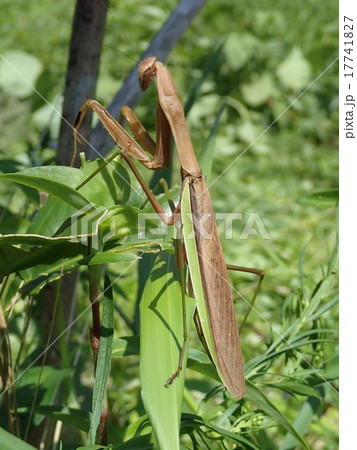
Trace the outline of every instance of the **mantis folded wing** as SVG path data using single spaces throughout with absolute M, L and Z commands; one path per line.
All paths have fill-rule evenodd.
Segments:
M 197 326 L 200 326 L 211 357 L 223 382 L 228 389 L 237 399 L 245 396 L 245 385 L 243 367 L 243 362 L 239 338 L 238 328 L 233 304 L 233 300 L 224 259 L 209 195 L 204 178 L 198 179 L 191 178 L 185 185 L 181 206 L 184 239 L 192 286 L 197 305 L 199 321 Z M 206 215 L 204 225 L 206 237 L 198 229 L 202 224 L 202 218 Z

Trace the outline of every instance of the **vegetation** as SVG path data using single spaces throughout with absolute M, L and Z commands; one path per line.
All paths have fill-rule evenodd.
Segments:
M 242 220 L 233 220 L 233 239 L 221 239 L 227 263 L 263 269 L 266 274 L 260 294 L 241 335 L 247 382 L 247 398 L 237 402 L 223 390 L 192 328 L 187 373 L 178 380 L 185 380 L 183 412 L 180 428 L 182 448 L 247 449 L 337 448 L 338 362 L 337 256 L 338 116 L 338 12 L 336 2 L 266 2 L 225 0 L 206 4 L 166 61 L 184 103 L 193 98 L 187 121 L 196 153 L 214 150 L 210 190 L 215 212 L 242 213 Z M 105 328 L 114 327 L 113 341 L 109 335 L 98 357 L 95 396 L 105 396 L 98 379 L 109 377 L 106 405 L 109 444 L 118 449 L 148 449 L 155 440 L 140 395 L 142 378 L 139 372 L 139 300 L 153 257 L 168 258 L 172 249 L 170 240 L 158 244 L 156 240 L 137 242 L 137 212 L 152 210 L 140 200 L 138 185 L 120 161 L 89 181 L 81 194 L 74 189 L 98 166 L 98 162 L 85 162 L 83 170 L 54 166 L 60 117 L 49 107 L 48 102 L 60 111 L 74 2 L 29 3 L 20 0 L 17 7 L 4 0 L 2 11 L 0 61 L 1 180 L 0 265 L 1 277 L 1 368 L 2 376 L 0 448 L 30 448 L 26 441 L 36 446 L 45 422 L 47 448 L 60 440 L 63 450 L 80 447 L 95 439 L 94 422 L 99 419 L 100 408 L 92 410 L 93 360 L 89 338 L 90 319 L 88 278 L 97 288 L 103 262 L 108 281 L 100 280 Z M 125 54 L 138 58 L 177 3 L 172 0 L 162 0 L 153 6 L 143 1 L 112 1 L 105 36 L 96 98 L 106 106 L 133 64 Z M 90 200 L 109 213 L 99 231 L 105 235 L 115 219 L 117 227 L 106 247 L 90 252 L 80 239 L 74 242 L 66 220 Z M 231 281 L 236 291 L 237 320 L 240 324 L 247 308 L 242 298 L 251 299 L 256 284 L 253 277 L 232 272 Z M 156 93 L 153 87 L 142 99 L 135 112 L 153 136 Z M 62 298 L 60 293 L 68 279 L 64 272 L 78 273 L 72 298 Z M 178 159 L 174 156 L 172 194 L 177 196 L 180 177 Z M 253 221 L 254 234 L 246 234 L 251 219 L 259 217 L 269 236 L 268 240 Z M 5 393 L 5 371 L 15 383 Z M 44 207 L 42 191 L 51 194 Z M 152 174 L 138 166 L 148 181 Z M 132 181 L 131 191 L 123 179 Z M 191 95 L 199 86 L 199 96 Z M 145 263 L 137 263 L 138 254 Z

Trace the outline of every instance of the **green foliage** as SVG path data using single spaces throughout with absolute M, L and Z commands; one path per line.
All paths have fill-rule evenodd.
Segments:
M 171 397 L 183 388 L 184 403 L 180 426 L 181 448 L 273 448 L 337 448 L 337 379 L 338 375 L 336 221 L 338 158 L 338 71 L 336 63 L 325 71 L 338 55 L 338 12 L 336 2 L 288 2 L 280 0 L 271 2 L 225 0 L 206 3 L 167 61 L 183 101 L 187 99 L 188 125 L 193 143 L 207 174 L 212 170 L 210 190 L 215 212 L 242 213 L 242 220 L 232 220 L 233 239 L 225 239 L 225 229 L 220 229 L 226 262 L 265 269 L 264 285 L 241 336 L 247 382 L 247 398 L 237 402 L 223 390 L 216 371 L 192 332 L 186 370 L 168 391 Z M 137 239 L 138 214 L 153 211 L 143 204 L 143 194 L 120 161 L 115 160 L 91 179 L 87 177 L 102 166 L 98 161 L 86 162 L 81 169 L 52 166 L 60 118 L 46 101 L 60 111 L 74 2 L 30 3 L 21 1 L 18 8 L 3 0 L 0 52 L 32 85 L 32 89 L 2 58 L 0 68 L 1 174 L 0 273 L 3 280 L 1 287 L 1 311 L 7 328 L 2 327 L 1 367 L 12 367 L 16 389 L 2 390 L 1 411 L 16 411 L 17 423 L 11 425 L 1 413 L 0 448 L 34 448 L 24 442 L 27 427 L 31 439 L 43 417 L 62 422 L 62 449 L 103 447 L 86 446 L 93 395 L 93 359 L 88 342 L 88 267 L 104 270 L 113 282 L 114 331 L 111 361 L 105 348 L 98 364 L 95 388 L 99 406 L 105 397 L 103 387 L 111 365 L 107 392 L 108 440 L 116 449 L 145 449 L 157 445 L 152 429 L 139 395 L 146 376 L 152 393 L 145 401 L 150 418 L 163 412 L 158 410 L 149 383 L 158 383 L 164 369 L 150 364 L 151 352 L 159 352 L 165 338 L 154 351 L 152 340 L 140 345 L 136 323 L 138 304 L 137 260 L 145 254 L 167 258 L 174 252 L 170 240 L 164 241 L 154 234 L 147 240 Z M 150 6 L 144 0 L 111 2 L 96 98 L 107 105 L 133 63 L 113 47 L 137 59 L 177 2 L 167 1 Z M 71 308 L 59 302 L 48 360 L 42 370 L 39 366 L 29 368 L 45 349 L 48 329 L 42 315 L 51 307 L 45 286 L 78 269 L 79 274 Z M 230 279 L 235 291 L 238 323 L 243 317 L 254 290 L 251 276 L 232 274 Z M 151 88 L 135 112 L 153 134 L 156 91 Z M 243 236 L 252 213 L 258 213 L 271 239 L 264 239 L 260 233 Z M 138 354 L 147 366 L 158 373 L 158 381 L 151 372 L 139 375 Z M 179 414 L 176 408 L 165 432 L 174 432 Z M 173 185 L 180 184 L 179 165 L 174 159 Z M 163 283 L 145 265 L 148 283 Z M 92 438 L 100 411 L 98 406 L 92 419 Z M 70 223 L 76 209 L 85 207 L 81 214 Z M 43 191 L 51 195 L 43 205 Z M 146 226 L 152 230 L 156 224 L 147 220 Z M 149 317 L 142 323 L 150 329 Z M 164 197 L 159 200 L 168 208 Z

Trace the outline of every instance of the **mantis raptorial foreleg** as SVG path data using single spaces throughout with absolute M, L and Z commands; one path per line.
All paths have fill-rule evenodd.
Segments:
M 166 167 L 169 163 L 171 132 L 176 141 L 183 170 L 190 176 L 201 177 L 202 173 L 195 156 L 185 121 L 183 109 L 180 101 L 171 75 L 167 68 L 153 56 L 143 61 L 139 68 L 139 81 L 142 89 L 146 90 L 153 77 L 157 76 L 159 94 L 156 114 L 157 140 L 155 144 L 130 108 L 124 107 L 121 112 L 120 121 L 125 117 L 134 135 L 150 154 L 154 155 L 153 161 L 149 158 L 143 147 L 136 142 L 103 106 L 94 100 L 87 100 L 78 113 L 74 126 L 75 154 L 77 142 L 83 143 L 79 133 L 79 130 L 87 112 L 91 110 L 96 112 L 101 122 L 118 146 L 122 148 L 124 152 L 140 161 L 144 166 L 152 170 Z

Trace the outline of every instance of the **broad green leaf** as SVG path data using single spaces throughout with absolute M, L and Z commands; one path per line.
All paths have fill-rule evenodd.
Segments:
M 92 257 L 85 258 L 81 263 L 89 266 L 96 265 L 101 264 L 99 265 L 105 264 L 123 262 L 131 261 L 135 261 L 139 259 L 137 254 L 124 253 L 120 253 L 112 251 L 106 251 L 102 252 L 95 253 Z
M 302 52 L 300 48 L 294 47 L 291 52 L 283 62 L 277 67 L 276 72 L 282 84 L 291 89 L 295 90 L 299 90 L 305 88 L 308 84 L 310 80 L 311 76 L 311 71 L 309 62 L 305 59 Z
M 150 253 L 155 254 L 162 250 L 168 251 L 172 250 L 172 245 L 169 243 L 150 241 L 141 241 L 127 242 L 123 244 L 113 245 L 109 245 L 108 251 L 106 249 L 102 252 L 98 252 L 93 255 L 83 260 L 83 264 L 91 265 L 96 264 L 114 263 L 124 261 L 131 261 L 141 259 L 143 255 Z
M 70 251 L 66 254 L 60 259 L 57 255 L 57 260 L 49 264 L 40 264 L 21 271 L 20 275 L 26 284 L 21 287 L 21 292 L 33 293 L 33 295 L 43 288 L 45 284 L 60 278 L 62 274 L 72 271 L 82 265 L 83 255 L 87 250 L 83 245 L 81 250 L 75 253 L 74 248 L 70 248 L 76 256 L 70 257 Z M 52 250 L 55 255 L 56 249 L 54 247 Z M 61 245 L 60 250 L 64 250 Z M 26 291 L 27 289 L 31 289 L 31 291 Z M 48 249 L 49 254 L 50 256 L 50 250 Z M 41 255 L 41 250 L 38 255 Z
M 229 34 L 224 46 L 224 52 L 228 66 L 233 70 L 236 71 L 242 68 L 252 56 L 259 45 L 259 40 L 253 35 L 248 33 L 244 33 L 240 34 L 235 32 Z
M 104 208 L 109 207 L 115 203 L 125 203 L 129 197 L 130 191 L 130 184 L 128 184 L 128 174 L 122 165 L 112 160 L 109 166 L 104 167 L 101 171 L 88 181 L 80 190 L 80 195 L 83 194 L 88 200 Z M 65 203 L 66 199 L 60 198 L 50 197 L 43 206 L 37 213 L 27 232 L 51 236 L 55 234 L 60 226 L 68 219 L 72 218 L 71 222 L 75 223 L 76 216 L 81 212 L 88 214 L 87 208 L 84 204 L 84 210 L 77 212 L 77 206 L 71 204 Z M 96 160 L 85 165 L 83 169 L 76 169 L 65 167 L 52 167 L 50 171 L 50 176 L 60 183 L 64 183 L 71 188 L 75 189 L 100 167 L 100 162 Z M 35 168 L 41 169 L 41 173 L 45 178 L 47 175 L 47 168 Z M 98 213 L 103 212 L 100 207 Z
M 137 217 L 141 212 L 136 208 L 126 205 L 119 205 L 111 208 L 107 215 L 100 209 L 94 210 L 92 216 L 88 214 L 72 223 L 69 233 L 74 230 L 77 234 L 65 236 L 51 237 L 34 234 L 17 234 L 0 236 L 0 278 L 14 272 L 22 271 L 21 276 L 27 283 L 40 277 L 39 282 L 43 283 L 50 273 L 60 271 L 63 263 L 63 258 L 76 258 L 77 263 L 88 254 L 88 236 L 92 235 L 92 245 L 96 244 L 96 249 L 104 242 L 109 242 L 137 232 L 138 221 Z M 155 253 L 164 248 L 170 249 L 170 244 L 141 240 L 122 245 L 113 245 L 110 250 L 86 257 L 82 263 L 91 265 L 138 259 L 137 251 Z M 64 262 L 63 270 L 74 269 L 73 262 L 68 261 L 70 267 L 66 268 L 68 262 Z M 99 235 L 93 235 L 98 229 L 97 223 L 104 215 L 104 218 L 99 226 Z M 155 225 L 149 218 L 146 222 L 148 226 Z M 20 248 L 21 244 L 28 247 Z M 34 284 L 31 289 L 35 288 Z
M 32 387 L 39 385 L 39 394 L 36 400 L 36 405 L 49 405 L 54 401 L 58 388 L 61 382 L 73 374 L 74 369 L 70 368 L 58 369 L 51 366 L 45 366 L 41 367 L 31 367 L 27 370 L 22 371 L 18 376 L 17 389 L 18 405 L 22 413 L 29 412 L 32 406 L 33 396 L 28 394 L 28 392 L 32 392 Z M 42 417 L 35 415 L 34 422 L 37 426 L 42 421 Z
M 62 202 L 79 209 L 84 208 L 89 202 L 107 207 L 114 205 L 115 201 L 119 201 L 126 200 L 129 195 L 129 187 L 126 170 L 119 165 L 121 173 L 112 171 L 112 169 L 104 168 L 104 174 L 95 176 L 88 181 L 88 176 L 98 168 L 98 163 L 95 161 L 84 170 L 62 166 L 48 166 L 31 168 L 15 173 L 0 175 L 0 179 L 5 179 L 37 189 L 46 192 Z M 120 181 L 122 189 L 117 188 L 116 184 Z M 79 190 L 75 189 L 87 180 L 87 181 Z M 114 172 L 116 179 L 111 178 Z
M 62 224 L 78 210 L 75 207 L 63 202 L 56 198 L 50 196 L 42 207 L 38 210 L 27 231 L 28 233 L 37 234 L 48 236 L 53 236 Z
M 35 413 L 41 414 L 46 417 L 51 417 L 64 423 L 70 426 L 83 431 L 88 432 L 89 428 L 89 423 L 88 412 L 71 408 L 59 406 L 51 406 L 45 405 L 43 406 L 39 406 L 35 408 Z
M 20 258 L 22 258 L 25 253 L 23 250 L 14 245 L 5 243 L 6 244 L 0 245 L 0 282 L 7 275 L 16 270 L 12 266 L 13 262 Z
M 143 226 L 157 228 L 157 223 L 150 218 L 150 216 L 139 209 L 129 205 L 117 205 L 108 209 L 108 212 L 104 218 L 100 222 L 99 228 L 102 235 L 106 237 L 106 241 L 120 238 L 132 234 L 136 235 L 138 238 L 138 233 L 142 230 Z
M 213 379 L 220 382 L 220 379 L 216 369 L 206 354 L 202 352 L 195 349 L 189 349 L 188 359 L 187 363 L 187 367 L 195 371 Z
M 0 245 L 0 279 L 8 274 L 31 268 L 37 265 L 51 265 L 63 258 L 67 258 L 80 256 L 79 260 L 82 256 L 86 254 L 86 247 L 79 243 L 62 241 L 52 243 L 48 242 L 47 245 L 40 247 L 34 247 L 28 251 L 11 244 L 7 243 Z M 30 271 L 24 278 L 28 281 L 35 276 L 36 271 Z M 52 268 L 47 267 L 47 271 Z M 38 274 L 42 272 L 41 268 Z
M 111 196 L 115 204 L 127 203 L 130 194 L 131 188 L 130 178 L 128 173 L 124 166 L 115 159 L 103 166 L 106 160 L 100 159 L 95 159 L 97 160 L 88 161 L 82 169 L 85 176 L 90 176 L 94 171 L 98 170 L 100 171 L 94 175 L 93 179 L 100 182 L 107 187 L 108 192 Z M 87 183 L 91 184 L 92 179 Z
M 24 279 L 25 283 L 21 286 L 20 293 L 30 295 L 35 295 L 39 293 L 46 285 L 61 278 L 65 273 L 70 272 L 77 268 L 79 264 L 82 259 L 82 255 L 76 257 L 58 261 L 57 263 L 51 265 L 51 272 L 47 273 L 43 265 L 35 266 L 38 271 L 39 275 L 36 275 L 35 271 L 31 267 L 31 272 L 26 270 L 20 272 L 20 276 Z
M 258 106 L 267 101 L 271 96 L 274 90 L 274 86 L 273 79 L 270 73 L 266 72 L 260 75 L 253 76 L 251 81 L 247 84 L 244 84 L 241 88 L 243 97 L 246 102 L 250 105 L 254 106 Z
M 183 335 L 182 296 L 174 255 L 161 252 L 158 256 L 145 286 L 140 305 L 140 370 L 142 386 L 142 398 L 154 432 L 160 448 L 167 450 L 179 450 L 179 431 L 187 355 L 187 346 L 184 359 L 182 371 L 169 387 L 165 387 L 167 380 L 177 369 L 182 347 Z M 192 320 L 195 302 L 186 296 L 186 318 L 188 327 Z
M 152 443 L 154 440 L 149 420 L 146 414 L 141 416 L 129 424 L 126 429 L 123 437 L 124 445 L 114 448 L 132 449 L 134 450 L 142 448 L 140 444 L 144 442 L 149 445 L 151 443 L 150 449 L 152 449 Z M 134 442 L 138 444 L 137 446 L 132 445 Z M 145 443 L 143 447 L 145 448 Z
M 28 444 L 24 441 L 11 434 L 2 428 L 0 428 L 0 448 L 3 450 L 35 450 L 35 447 L 32 446 Z
M 87 248 L 79 242 L 71 242 L 69 237 L 63 237 L 52 238 L 44 236 L 29 234 L 10 235 L 0 236 L 0 279 L 9 274 L 21 271 L 21 277 L 27 283 L 32 282 L 32 286 L 22 286 L 22 292 L 36 291 L 37 292 L 44 286 L 46 282 L 52 281 L 60 276 L 61 271 L 65 271 L 72 270 L 87 253 Z M 54 273 L 54 277 L 50 275 Z
M 35 84 L 38 77 L 42 70 L 42 64 L 40 60 L 34 56 L 22 51 L 16 50 L 12 50 L 4 54 L 0 60 L 0 87 L 4 89 L 4 91 L 11 92 L 11 95 L 20 98 L 25 98 L 33 93 L 33 87 Z
M 0 179 L 5 179 L 37 189 L 48 193 L 59 200 L 75 208 L 80 208 L 84 207 L 88 204 L 88 200 L 73 188 L 83 180 L 83 173 L 78 169 L 62 166 L 49 166 L 47 167 L 37 167 L 23 170 L 23 171 L 16 173 L 0 175 Z M 65 181 L 69 182 L 70 184 L 65 183 Z
M 140 351 L 140 341 L 139 336 L 128 336 L 126 337 L 122 337 L 113 340 L 112 357 L 119 357 L 133 355 L 138 355 Z

